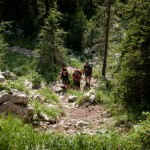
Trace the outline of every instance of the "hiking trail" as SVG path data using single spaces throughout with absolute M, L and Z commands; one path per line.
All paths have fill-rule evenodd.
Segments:
M 94 134 L 98 132 L 100 130 L 104 128 L 102 127 L 110 126 L 112 122 L 112 119 L 111 114 L 107 113 L 102 105 L 95 105 L 91 103 L 84 103 L 83 105 L 79 106 L 76 105 L 76 102 L 68 102 L 68 97 L 70 96 L 67 92 L 62 94 L 63 93 L 58 94 L 60 102 L 61 107 L 63 110 L 65 115 L 58 119 L 56 123 L 48 125 L 48 128 L 51 130 L 60 132 L 68 134 L 72 134 L 75 133 L 80 132 L 88 134 Z M 97 85 L 97 79 L 93 78 L 91 80 L 91 88 L 93 91 L 96 87 Z M 81 85 L 82 88 L 84 83 L 86 81 L 82 80 Z M 59 82 L 55 82 L 57 83 L 52 87 L 58 86 Z M 82 90 L 78 92 L 82 92 L 83 89 L 80 89 Z M 89 92 L 89 90 L 85 91 L 88 92 Z
M 45 122 L 43 122 L 41 126 L 37 127 L 40 128 L 43 130 L 49 131 L 49 130 L 61 132 L 67 134 L 73 134 L 79 132 L 85 133 L 88 134 L 94 134 L 101 130 L 105 129 L 105 127 L 111 127 L 111 125 L 113 122 L 113 120 L 110 114 L 106 111 L 102 105 L 95 105 L 88 103 L 82 104 L 84 105 L 78 106 L 77 107 L 76 102 L 68 102 L 68 99 L 69 95 L 66 91 L 65 93 L 61 94 L 63 93 L 58 94 L 60 106 L 63 109 L 64 115 L 59 118 L 58 119 L 57 121 L 51 124 L 45 124 Z M 30 57 L 33 55 L 31 50 L 23 49 L 17 46 L 13 46 L 15 47 L 10 47 L 9 50 L 20 53 L 21 54 L 28 56 L 26 57 Z M 99 83 L 98 83 L 97 79 L 93 78 L 91 80 L 91 89 L 93 89 L 93 90 L 97 87 Z M 60 87 L 60 81 L 56 81 L 52 86 L 53 87 Z M 72 72 L 74 68 L 70 67 L 66 68 Z M 82 88 L 83 88 L 84 80 L 82 80 L 81 83 Z M 89 90 L 85 91 L 88 92 Z M 82 92 L 82 91 L 83 90 L 79 91 Z

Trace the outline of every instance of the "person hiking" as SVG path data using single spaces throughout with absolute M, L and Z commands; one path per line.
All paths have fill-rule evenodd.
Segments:
M 82 76 L 82 74 L 80 70 L 76 69 L 75 69 L 72 75 L 74 87 L 75 89 L 80 90 L 80 83 Z
M 69 85 L 69 75 L 68 71 L 66 67 L 62 67 L 61 69 L 60 76 L 61 80 L 62 78 L 62 83 L 65 89 L 67 89 Z
M 90 87 L 91 78 L 92 76 L 92 72 L 93 70 L 92 69 L 93 65 L 88 63 L 90 62 L 88 61 L 87 61 L 84 66 L 83 73 L 84 76 L 85 74 L 85 80 L 86 84 L 85 85 L 86 87 Z

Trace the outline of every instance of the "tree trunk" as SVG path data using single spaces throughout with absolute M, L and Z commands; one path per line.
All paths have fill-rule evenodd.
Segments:
M 106 35 L 105 48 L 103 62 L 102 71 L 102 75 L 105 77 L 106 72 L 105 74 L 106 70 L 107 62 L 107 58 L 108 44 L 109 30 L 110 15 L 110 14 L 111 0 L 108 0 L 108 6 L 107 10 L 108 8 L 107 13 L 107 18 L 106 31 Z

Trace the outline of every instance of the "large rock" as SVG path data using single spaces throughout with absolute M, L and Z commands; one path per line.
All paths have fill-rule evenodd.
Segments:
M 9 77 L 10 75 L 10 71 L 6 70 L 7 71 L 0 73 L 5 77 Z
M 77 97 L 77 96 L 70 95 L 68 98 L 68 102 L 72 102 L 76 101 Z
M 92 102 L 93 103 L 95 99 L 96 96 L 94 95 L 95 91 L 96 90 L 90 90 L 90 91 L 84 94 L 83 96 L 83 100 L 86 102 L 89 101 L 87 102 Z
M 48 115 L 42 112 L 39 112 L 38 115 L 39 118 L 44 121 L 50 121 L 50 118 L 47 116 Z
M 4 103 L 0 105 L 0 113 L 4 113 L 7 114 L 12 113 L 10 114 L 15 115 L 19 117 L 28 121 L 32 121 L 31 120 L 33 116 L 33 110 L 31 109 L 26 108 L 28 107 L 21 107 L 18 105 L 17 105 L 10 101 L 6 101 L 8 102 L 4 102 Z
M 5 77 L 4 76 L 0 74 L 0 82 L 4 82 L 5 81 Z
M 28 96 L 24 94 L 20 93 L 13 93 L 13 95 L 11 97 L 11 101 L 15 104 L 27 105 L 28 101 Z
M 94 103 L 96 96 L 95 95 L 91 95 L 89 99 L 90 102 L 93 103 Z
M 6 72 L 1 72 L 1 76 L 2 74 L 5 78 L 9 78 L 16 79 L 17 78 L 14 73 L 13 73 L 8 70 L 4 71 Z
M 86 92 L 83 96 L 83 100 L 89 100 L 91 94 L 88 92 L 87 94 Z
M 1 92 L 3 93 L 0 93 L 0 104 L 5 102 L 9 100 L 10 100 L 11 96 L 11 94 L 5 92 Z

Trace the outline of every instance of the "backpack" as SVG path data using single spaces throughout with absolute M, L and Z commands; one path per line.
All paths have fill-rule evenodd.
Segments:
M 80 69 L 77 70 L 80 75 L 81 77 L 82 75 L 82 70 L 78 70 Z
M 92 64 L 89 64 L 88 69 L 91 70 L 92 70 L 93 66 Z

